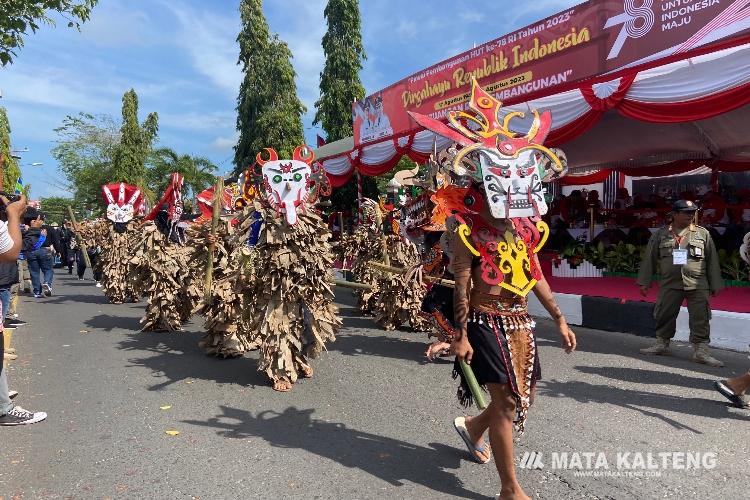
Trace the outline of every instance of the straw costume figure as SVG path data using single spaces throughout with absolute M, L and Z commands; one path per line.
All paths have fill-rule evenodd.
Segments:
M 426 288 L 419 273 L 394 273 L 382 271 L 378 275 L 377 286 L 378 291 L 373 311 L 374 319 L 377 324 L 386 330 L 393 330 L 408 324 L 413 330 L 424 331 L 428 325 L 419 313 L 422 301 L 426 292 Z M 391 266 L 408 270 L 419 266 L 421 260 L 419 251 L 416 245 L 399 235 L 389 235 L 387 239 L 387 246 Z
M 134 248 L 129 270 L 136 294 L 148 297 L 148 302 L 145 313 L 141 321 L 143 331 L 172 331 L 181 330 L 183 323 L 189 320 L 194 309 L 201 297 L 201 289 L 188 279 L 188 253 L 185 247 L 184 220 L 182 194 L 183 177 L 177 173 L 172 173 L 171 181 L 163 196 L 146 217 L 140 228 L 140 237 Z
M 377 274 L 370 265 L 370 261 L 382 261 L 383 245 L 379 236 L 380 229 L 377 224 L 377 220 L 383 220 L 375 213 L 381 209 L 373 200 L 362 198 L 362 220 L 355 228 L 353 234 L 343 236 L 340 245 L 343 256 L 343 262 L 347 263 L 351 269 L 353 281 L 371 286 L 371 290 L 355 290 L 354 294 L 357 298 L 359 310 L 366 314 L 372 314 L 378 295 L 378 285 Z
M 137 213 L 143 213 L 144 201 L 141 191 L 138 187 L 121 183 L 103 185 L 102 191 L 107 207 L 106 217 L 111 222 L 108 235 L 101 243 L 102 251 L 100 259 L 100 268 L 103 273 L 102 286 L 105 294 L 111 303 L 120 304 L 127 301 L 132 302 L 138 302 L 138 296 L 133 283 L 129 275 L 128 264 L 132 256 L 132 251 L 140 234 L 132 221 Z
M 260 345 L 260 370 L 266 372 L 276 391 L 289 391 L 300 376 L 308 378 L 314 374 L 309 360 L 318 356 L 325 347 L 325 343 L 335 341 L 335 334 L 341 325 L 333 298 L 332 251 L 329 241 L 328 227 L 313 206 L 319 196 L 330 195 L 330 185 L 321 165 L 313 163 L 314 155 L 305 145 L 295 148 L 292 160 L 280 160 L 274 149 L 266 149 L 267 159 L 258 154 L 254 168 L 258 196 L 255 205 L 263 224 L 257 243 L 244 259 L 243 275 L 253 278 L 246 278 L 244 314 L 250 334 L 250 343 Z M 251 229 L 256 221 L 247 216 L 240 223 L 238 233 L 242 239 L 252 238 Z
M 217 228 L 213 265 L 211 293 L 199 302 L 196 312 L 204 317 L 206 333 L 200 344 L 207 354 L 224 358 L 241 357 L 245 352 L 258 348 L 249 342 L 249 334 L 243 312 L 245 297 L 243 287 L 248 277 L 242 274 L 241 263 L 247 263 L 250 252 L 247 240 L 238 235 L 237 211 L 254 213 L 253 201 L 255 193 L 252 177 L 246 174 L 237 180 L 225 181 L 224 190 L 220 197 L 222 216 Z M 213 208 L 215 186 L 197 195 L 196 200 L 202 214 L 202 223 L 195 224 L 189 230 L 189 262 L 191 280 L 203 289 L 205 277 L 211 228 L 210 221 Z M 247 265 L 248 269 L 252 270 L 252 265 Z

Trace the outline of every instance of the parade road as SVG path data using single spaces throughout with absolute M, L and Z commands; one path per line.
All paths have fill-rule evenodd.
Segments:
M 300 381 L 290 393 L 275 393 L 257 368 L 255 355 L 228 361 L 205 356 L 199 347 L 202 322 L 197 317 L 180 333 L 139 333 L 143 304 L 109 305 L 100 289 L 58 271 L 54 297 L 42 299 L 22 297 L 19 311 L 28 324 L 15 330 L 12 341 L 20 357 L 9 366 L 10 387 L 21 392 L 16 401 L 27 409 L 47 411 L 49 419 L 36 425 L 1 429 L 0 494 L 3 498 L 325 498 L 363 499 L 372 498 L 493 498 L 500 488 L 495 466 L 472 463 L 451 422 L 465 410 L 458 404 L 450 360 L 425 361 L 426 334 L 407 331 L 386 332 L 358 313 L 348 290 L 336 290 L 344 326 L 335 343 L 314 364 L 315 378 Z M 741 373 L 750 365 L 746 354 L 716 351 L 727 368 L 711 368 L 689 362 L 690 347 L 678 346 L 671 357 L 643 357 L 637 350 L 652 343 L 649 338 L 577 328 L 579 351 L 569 356 L 560 349 L 552 323 L 538 322 L 543 379 L 527 422 L 527 431 L 516 447 L 519 481 L 533 498 L 746 498 L 750 412 L 731 407 L 712 387 L 712 381 Z

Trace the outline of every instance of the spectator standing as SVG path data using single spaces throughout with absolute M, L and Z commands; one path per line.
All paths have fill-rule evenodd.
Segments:
M 53 246 L 54 232 L 44 226 L 44 214 L 31 207 L 24 218 L 25 224 L 29 226 L 23 238 L 23 251 L 25 255 L 31 278 L 34 297 L 39 298 L 52 295 L 52 283 L 54 275 L 53 268 L 55 251 Z M 40 281 L 40 272 L 42 276 Z
M 73 264 L 75 261 L 75 251 L 71 245 L 74 235 L 70 226 L 70 222 L 66 220 L 60 230 L 60 253 L 63 266 L 68 268 L 68 274 L 72 274 Z
M 709 232 L 704 228 L 693 224 L 697 205 L 689 200 L 678 200 L 673 206 L 673 222 L 654 233 L 649 240 L 640 268 L 637 281 L 643 296 L 646 296 L 651 284 L 653 274 L 658 270 L 660 277 L 660 288 L 654 311 L 656 323 L 656 342 L 652 347 L 640 350 L 642 354 L 662 355 L 667 353 L 670 343 L 676 332 L 676 321 L 683 300 L 687 300 L 690 331 L 690 341 L 694 350 L 692 361 L 718 367 L 724 365 L 709 353 L 711 311 L 708 295 L 715 295 L 723 286 L 717 252 Z
M 0 262 L 13 263 L 18 259 L 22 243 L 22 238 L 20 228 L 20 218 L 26 207 L 26 201 L 25 196 L 21 195 L 19 200 L 11 203 L 4 197 L 0 196 L 0 200 L 5 207 L 7 222 L 0 220 Z M 7 371 L 4 363 L 0 367 L 0 425 L 9 426 L 29 424 L 41 421 L 47 418 L 46 412 L 30 412 L 12 402 L 7 380 Z M 0 353 L 4 356 L 4 334 L 0 334 Z
M 13 288 L 19 281 L 19 277 L 18 266 L 16 262 L 0 262 L 0 301 L 2 304 L 2 310 L 3 326 L 8 327 L 14 327 L 14 325 L 8 324 L 11 305 Z

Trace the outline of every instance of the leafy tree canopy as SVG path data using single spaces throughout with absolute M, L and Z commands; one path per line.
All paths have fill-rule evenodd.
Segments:
M 18 164 L 17 159 L 12 156 L 11 149 L 11 143 L 10 136 L 11 130 L 5 107 L 0 107 L 0 167 L 2 170 L 2 179 L 0 179 L 0 189 L 7 192 L 13 192 L 17 180 L 21 174 L 20 168 Z
M 362 60 L 366 58 L 361 36 L 361 20 L 358 0 L 329 0 L 324 12 L 328 27 L 322 41 L 326 60 L 324 68 L 320 75 L 320 99 L 315 103 L 316 111 L 314 124 L 321 123 L 330 142 L 352 136 L 352 102 L 364 98 L 365 90 L 360 80 L 359 73 L 362 68 Z
M 81 23 L 89 20 L 91 11 L 99 0 L 1 0 L 0 5 L 0 65 L 4 66 L 11 63 L 17 55 L 17 50 L 23 47 L 25 38 L 30 32 L 34 33 L 44 24 L 55 26 L 57 22 L 50 16 L 56 13 L 65 18 L 68 27 L 80 30 Z

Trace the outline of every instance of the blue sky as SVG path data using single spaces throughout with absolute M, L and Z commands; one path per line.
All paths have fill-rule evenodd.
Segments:
M 183 153 L 206 156 L 219 165 L 221 172 L 230 171 L 235 141 L 235 101 L 242 76 L 236 64 L 238 49 L 235 41 L 239 27 L 238 0 L 102 0 L 80 32 L 63 27 L 43 29 L 28 38 L 15 63 L 0 70 L 1 105 L 6 107 L 11 121 L 13 149 L 30 148 L 21 161 L 25 182 L 32 184 L 32 197 L 67 196 L 62 176 L 49 152 L 56 138 L 53 129 L 60 125 L 65 115 L 81 112 L 112 114 L 119 123 L 122 94 L 133 86 L 139 95 L 141 120 L 151 111 L 159 112 L 159 144 Z M 436 0 L 412 2 L 401 0 L 360 0 L 366 56 L 361 77 L 368 94 L 446 58 L 581 2 L 571 0 L 495 1 Z M 320 43 L 325 30 L 323 11 L 327 0 L 264 0 L 264 8 L 271 30 L 280 34 L 293 50 L 299 96 L 309 110 L 304 118 L 307 141 L 314 145 L 317 129 L 311 125 L 324 57 Z M 44 166 L 29 166 L 34 162 L 43 162 Z

